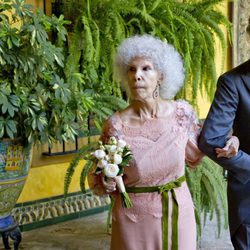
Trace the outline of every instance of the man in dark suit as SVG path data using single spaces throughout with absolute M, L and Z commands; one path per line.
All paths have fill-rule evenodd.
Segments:
M 203 127 L 199 140 L 199 149 L 225 169 L 228 170 L 228 189 L 229 221 L 231 240 L 236 250 L 250 250 L 250 59 L 248 61 L 222 75 L 219 79 L 216 93 Z M 231 158 L 223 157 L 216 155 L 221 152 L 219 148 L 225 147 L 230 131 L 239 138 L 240 144 L 239 150 L 237 155 Z

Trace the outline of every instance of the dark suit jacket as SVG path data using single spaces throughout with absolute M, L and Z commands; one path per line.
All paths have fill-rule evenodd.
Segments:
M 228 194 L 229 216 L 229 221 L 231 236 L 242 222 L 250 224 L 250 60 L 222 75 L 219 79 L 216 93 L 209 112 L 204 124 L 199 140 L 199 148 L 212 159 L 228 171 Z M 240 144 L 240 149 L 237 155 L 229 159 L 225 158 L 217 158 L 214 149 L 218 147 L 220 148 L 224 147 L 231 129 L 233 129 L 233 134 L 239 138 Z

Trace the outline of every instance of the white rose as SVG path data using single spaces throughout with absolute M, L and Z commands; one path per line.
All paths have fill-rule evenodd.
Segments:
M 104 172 L 105 176 L 112 178 L 113 177 L 117 176 L 118 172 L 119 172 L 119 168 L 117 164 L 107 164 L 104 169 Z
M 104 150 L 98 149 L 100 150 L 96 150 L 94 153 L 94 155 L 98 160 L 99 158 L 99 160 L 104 158 L 106 154 Z
M 109 150 L 111 153 L 115 153 L 117 149 L 117 146 L 116 145 L 112 145 Z
M 113 160 L 114 158 L 114 163 L 118 165 L 119 164 L 122 162 L 122 158 L 121 155 L 117 154 L 114 154 Z
M 116 145 L 117 143 L 117 142 L 116 138 L 112 136 L 111 138 L 110 136 L 109 143 L 109 144 Z
M 124 140 L 120 139 L 119 141 L 118 139 L 118 147 L 123 148 L 126 146 L 126 142 Z
M 97 166 L 97 167 L 102 169 L 107 165 L 107 161 L 102 159 L 103 160 L 99 160 Z

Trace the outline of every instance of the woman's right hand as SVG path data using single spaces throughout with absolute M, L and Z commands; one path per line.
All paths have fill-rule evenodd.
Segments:
M 116 183 L 114 179 L 112 178 L 105 178 L 105 176 L 102 176 L 102 183 L 104 188 L 107 193 L 111 193 L 115 191 L 116 191 Z
M 226 143 L 225 147 L 223 148 L 217 148 L 215 149 L 217 156 L 217 158 L 225 157 L 226 158 L 230 158 L 237 155 L 239 147 L 239 141 L 238 137 L 234 136 L 231 136 Z

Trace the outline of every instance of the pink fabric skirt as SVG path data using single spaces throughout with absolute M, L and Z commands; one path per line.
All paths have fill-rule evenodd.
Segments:
M 146 216 L 143 220 L 136 222 L 131 221 L 128 217 L 120 214 L 116 219 L 112 221 L 112 229 L 111 246 L 111 250 L 162 250 L 162 229 L 161 218 L 157 218 L 152 215 Z M 179 232 L 178 238 L 179 250 L 196 250 L 196 226 L 193 205 L 189 203 L 189 206 L 179 207 L 178 234 Z M 169 245 L 168 250 L 171 250 L 171 216 L 169 216 Z M 171 208 L 170 211 L 171 214 Z

